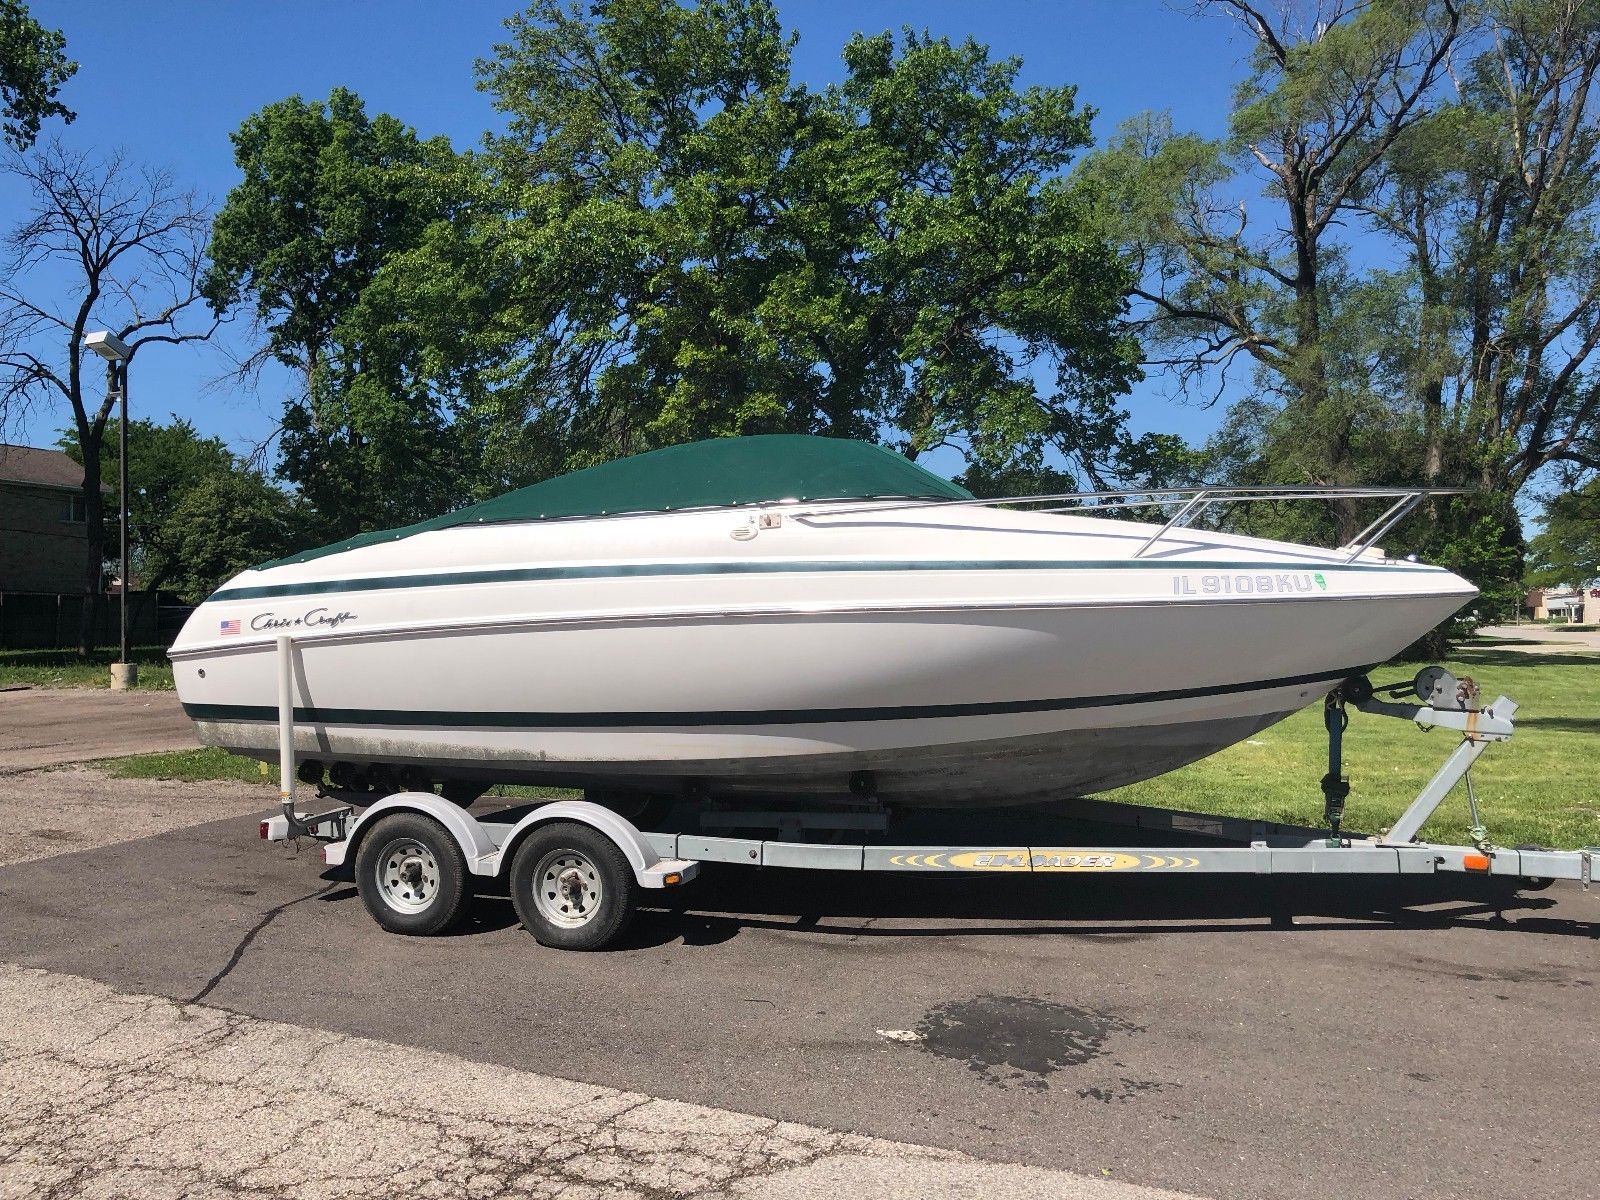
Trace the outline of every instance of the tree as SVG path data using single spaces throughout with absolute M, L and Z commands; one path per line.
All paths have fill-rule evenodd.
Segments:
M 784 430 L 886 440 L 911 455 L 954 445 L 985 482 L 1050 468 L 1095 482 L 1151 467 L 1176 448 L 1171 440 L 1131 438 L 1116 400 L 1136 377 L 1135 346 L 1118 325 L 1131 279 L 1112 247 L 1095 235 L 1082 198 L 1064 185 L 1065 170 L 1088 143 L 1091 111 L 1078 106 L 1072 87 L 1018 88 L 1016 60 L 992 61 L 985 47 L 919 35 L 856 37 L 844 49 L 845 81 L 816 93 L 792 82 L 789 59 L 792 41 L 765 0 L 604 0 L 585 11 L 542 0 L 508 23 L 512 36 L 479 71 L 508 125 L 479 160 L 487 181 L 462 238 L 437 242 L 384 268 L 411 278 L 476 280 L 481 307 L 464 309 L 483 333 L 455 362 L 476 357 L 500 372 L 484 392 L 498 431 L 490 447 L 545 472 L 691 438 Z M 446 330 L 439 344 L 461 349 L 468 340 Z
M 1133 256 L 1142 277 L 1135 315 L 1149 364 L 1172 368 L 1187 389 L 1236 386 L 1228 370 L 1241 359 L 1253 365 L 1249 394 L 1235 404 L 1208 448 L 1211 470 L 1231 481 L 1456 485 L 1475 488 L 1473 496 L 1431 504 L 1392 536 L 1479 583 L 1484 614 L 1507 607 L 1523 577 L 1518 501 L 1532 487 L 1578 487 L 1600 467 L 1600 255 L 1600 133 L 1593 88 L 1600 61 L 1600 5 L 1593 0 L 1397 0 L 1305 10 L 1300 24 L 1233 0 L 1211 6 L 1240 15 L 1258 45 L 1251 74 L 1238 91 L 1230 140 L 1215 143 L 1174 131 L 1161 117 L 1142 117 L 1088 164 L 1079 185 L 1103 197 L 1108 225 Z M 1349 505 L 1327 531 L 1343 541 L 1361 518 Z M 1281 242 L 1258 221 L 1261 206 L 1283 214 Z M 1259 198 L 1240 163 L 1263 170 Z M 1256 530 L 1305 534 L 1303 524 Z
M 458 505 L 471 477 L 473 460 L 454 435 L 450 397 L 435 388 L 394 290 L 368 296 L 380 268 L 455 214 L 454 153 L 443 137 L 425 141 L 388 114 L 369 117 L 358 95 L 336 88 L 324 104 L 293 97 L 264 107 L 232 135 L 236 162 L 245 175 L 217 213 L 206 292 L 217 313 L 247 302 L 266 333 L 262 350 L 247 368 L 270 356 L 295 372 L 300 388 L 286 403 L 279 474 L 295 485 L 323 517 L 330 538 L 409 521 Z
M 1594 373 L 1600 341 L 1600 131 L 1594 91 L 1600 67 L 1600 5 L 1591 0 L 1501 0 L 1492 6 L 1494 37 L 1471 66 L 1461 125 L 1468 131 L 1456 176 L 1462 199 L 1452 228 L 1461 259 L 1458 300 L 1463 316 L 1461 426 L 1475 448 L 1482 485 L 1516 495 L 1551 467 L 1583 475 L 1600 469 L 1600 381 Z
M 169 586 L 189 601 L 197 604 L 231 577 L 268 559 L 309 545 L 303 510 L 254 470 L 243 469 L 205 475 L 177 501 L 162 528 L 173 569 Z
M 175 416 L 168 425 L 142 419 L 131 420 L 128 439 L 131 572 L 134 586 L 143 591 L 174 590 L 196 604 L 208 593 L 187 591 L 180 581 L 206 578 L 206 572 L 193 568 L 192 506 L 188 499 L 204 486 L 207 497 L 219 493 L 208 484 L 219 476 L 246 476 L 253 483 L 221 494 L 253 497 L 260 487 L 266 487 L 279 515 L 278 524 L 252 524 L 230 533 L 228 540 L 242 558 L 253 554 L 256 562 L 284 555 L 304 533 L 306 522 L 301 501 L 270 487 L 256 470 L 231 452 L 220 438 L 199 436 L 191 423 Z M 119 431 L 113 418 L 102 446 L 102 475 L 114 475 Z M 75 434 L 68 431 L 58 444 L 76 459 L 79 451 Z M 116 538 L 115 514 L 107 515 L 108 541 Z
M 1594 480 L 1578 491 L 1556 495 L 1547 502 L 1543 520 L 1544 530 L 1532 539 L 1529 548 L 1529 581 L 1533 586 L 1550 587 L 1586 586 L 1600 580 L 1600 480 Z
M 79 638 L 79 654 L 88 657 L 97 625 L 107 540 L 102 485 L 103 445 L 116 398 L 111 372 L 103 397 L 84 376 L 84 368 L 101 360 L 87 356 L 83 338 L 95 328 L 108 328 L 129 345 L 135 358 L 148 346 L 181 344 L 207 339 L 218 323 L 205 317 L 199 288 L 209 219 L 193 193 L 179 190 L 168 172 L 135 168 L 118 154 L 104 160 L 51 145 L 31 156 L 13 155 L 4 168 L 27 183 L 32 196 L 32 211 L 7 239 L 11 257 L 0 280 L 0 418 L 19 416 L 32 405 L 67 403 L 73 418 L 72 432 L 85 472 L 83 491 L 86 515 L 85 603 Z
M 75 74 L 78 64 L 65 58 L 65 40 L 61 32 L 47 30 L 31 17 L 27 6 L 19 0 L 0 0 L 0 119 L 0 137 L 17 152 L 32 148 L 45 118 L 58 117 L 70 124 L 76 116 L 55 98 L 60 88 Z
M 1210 0 L 1206 7 L 1236 16 L 1255 42 L 1248 74 L 1236 90 L 1228 138 L 1217 142 L 1176 132 L 1165 117 L 1147 115 L 1131 122 L 1105 151 L 1087 164 L 1078 186 L 1103 199 L 1102 212 L 1139 272 L 1135 326 L 1146 342 L 1147 365 L 1173 370 L 1183 388 L 1228 385 L 1230 369 L 1241 359 L 1253 365 L 1258 389 L 1276 399 L 1274 411 L 1253 410 L 1274 442 L 1277 482 L 1343 484 L 1359 482 L 1372 394 L 1340 358 L 1346 334 L 1361 314 L 1346 307 L 1350 265 L 1337 239 L 1367 180 L 1429 108 L 1464 26 L 1455 0 L 1383 0 L 1345 5 L 1282 6 L 1278 18 L 1250 0 Z M 1354 505 L 1340 505 L 1337 524 L 1340 541 L 1353 535 L 1361 521 Z M 1252 182 L 1261 190 L 1258 204 L 1243 194 Z

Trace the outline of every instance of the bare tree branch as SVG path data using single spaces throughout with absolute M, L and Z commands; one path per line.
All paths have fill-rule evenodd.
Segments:
M 30 210 L 4 241 L 9 254 L 0 278 L 0 425 L 36 404 L 64 405 L 70 410 L 83 465 L 88 541 L 84 590 L 94 601 L 83 606 L 79 653 L 89 652 L 101 597 L 106 527 L 101 480 L 102 445 L 120 385 L 113 382 L 101 393 L 85 377 L 85 367 L 100 360 L 86 355 L 85 336 L 95 327 L 116 331 L 135 353 L 152 344 L 180 345 L 210 339 L 221 321 L 203 308 L 200 287 L 210 226 L 209 214 L 194 192 L 177 188 L 169 172 L 133 167 L 120 152 L 101 158 L 52 143 L 27 156 L 13 154 L 0 163 L 0 169 L 18 178 L 30 191 Z

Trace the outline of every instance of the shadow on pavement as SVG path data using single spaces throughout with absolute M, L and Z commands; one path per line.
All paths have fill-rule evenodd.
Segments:
M 1569 936 L 1600 940 L 1600 907 L 1591 921 L 1547 914 L 1558 904 L 1547 892 L 1517 891 L 1510 883 L 1469 877 L 1207 876 L 1203 878 L 954 876 L 753 869 L 705 863 L 700 878 L 682 890 L 645 894 L 640 916 L 622 950 L 681 943 L 686 946 L 716 945 L 755 930 L 816 934 L 839 940 L 1063 936 L 1122 942 L 1199 933 L 1268 936 L 1271 932 L 1514 928 L 1518 936 Z M 460 925 L 445 937 L 475 937 L 516 927 L 519 922 L 501 881 L 479 880 L 476 898 Z M 323 902 L 360 903 L 353 885 L 319 894 Z
M 1600 655 L 1582 649 L 1556 650 L 1546 653 L 1508 649 L 1498 650 L 1474 647 L 1461 649 L 1455 657 L 1461 662 L 1477 667 L 1511 667 L 1554 666 L 1589 667 L 1600 666 Z

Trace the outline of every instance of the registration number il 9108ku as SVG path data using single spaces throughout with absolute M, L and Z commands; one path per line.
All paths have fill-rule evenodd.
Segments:
M 1277 572 L 1277 573 L 1173 575 L 1172 580 L 1172 594 L 1181 596 L 1200 595 L 1267 595 L 1304 594 L 1327 590 L 1328 584 L 1325 576 L 1319 572 Z

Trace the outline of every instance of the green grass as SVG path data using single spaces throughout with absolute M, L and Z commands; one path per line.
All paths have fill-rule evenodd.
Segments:
M 0 688 L 17 685 L 53 688 L 110 688 L 110 664 L 118 660 L 120 653 L 116 649 L 96 650 L 88 661 L 81 661 L 72 650 L 0 650 Z M 166 657 L 166 648 L 158 646 L 139 646 L 131 648 L 132 659 L 138 666 L 137 688 L 151 690 L 174 690 L 172 668 Z
M 193 750 L 153 753 L 99 761 L 91 765 L 116 778 L 173 780 L 188 782 L 234 781 L 266 785 L 276 788 L 278 777 L 277 765 L 242 757 L 214 747 Z M 491 799 L 561 799 L 578 797 L 582 793 L 563 789 L 515 785 L 493 787 L 486 796 Z
M 1462 649 L 1447 666 L 1480 682 L 1485 701 L 1503 693 L 1518 701 L 1517 731 L 1510 743 L 1488 747 L 1472 773 L 1482 817 L 1494 842 L 1503 846 L 1530 843 L 1561 848 L 1600 844 L 1600 656 L 1567 652 L 1544 654 L 1496 650 L 1488 643 Z M 1326 740 L 1320 703 L 1242 743 L 1176 772 L 1106 794 L 1106 799 L 1304 825 L 1319 825 L 1324 802 L 1318 784 L 1326 769 Z M 1372 834 L 1390 826 L 1441 764 L 1458 738 L 1447 730 L 1421 731 L 1409 723 L 1352 711 L 1345 739 L 1345 771 L 1352 783 L 1344 828 Z M 1426 840 L 1465 844 L 1470 823 L 1464 786 L 1456 788 L 1420 834 Z M 1379 669 L 1372 677 L 1379 684 L 1408 677 L 1417 667 L 1412 664 Z
M 175 780 L 190 782 L 231 781 L 265 784 L 276 787 L 278 776 L 277 767 L 212 747 L 191 750 L 154 753 L 105 760 L 92 764 L 115 778 Z
M 1502 845 L 1529 843 L 1564 848 L 1600 844 L 1600 655 L 1577 653 L 1517 653 L 1485 643 L 1461 651 L 1448 667 L 1479 680 L 1487 700 L 1503 692 L 1520 702 L 1516 734 L 1510 743 L 1489 747 L 1472 774 L 1491 839 Z M 1319 825 L 1323 802 L 1318 783 L 1326 768 L 1326 738 L 1319 704 L 1244 742 L 1172 774 L 1106 794 L 1121 801 L 1297 824 Z M 1353 712 L 1345 744 L 1345 770 L 1353 782 L 1344 822 L 1346 830 L 1371 834 L 1390 826 L 1441 763 L 1457 739 L 1447 729 L 1424 732 L 1405 722 Z M 114 776 L 195 781 L 232 780 L 276 785 L 276 769 L 212 748 L 111 760 L 99 765 Z M 1422 833 L 1429 840 L 1465 844 L 1470 826 L 1464 789 L 1457 787 Z M 510 786 L 493 789 L 490 796 L 513 799 L 575 796 L 575 792 Z M 1415 664 L 1375 671 L 1375 682 L 1384 683 L 1414 674 Z

